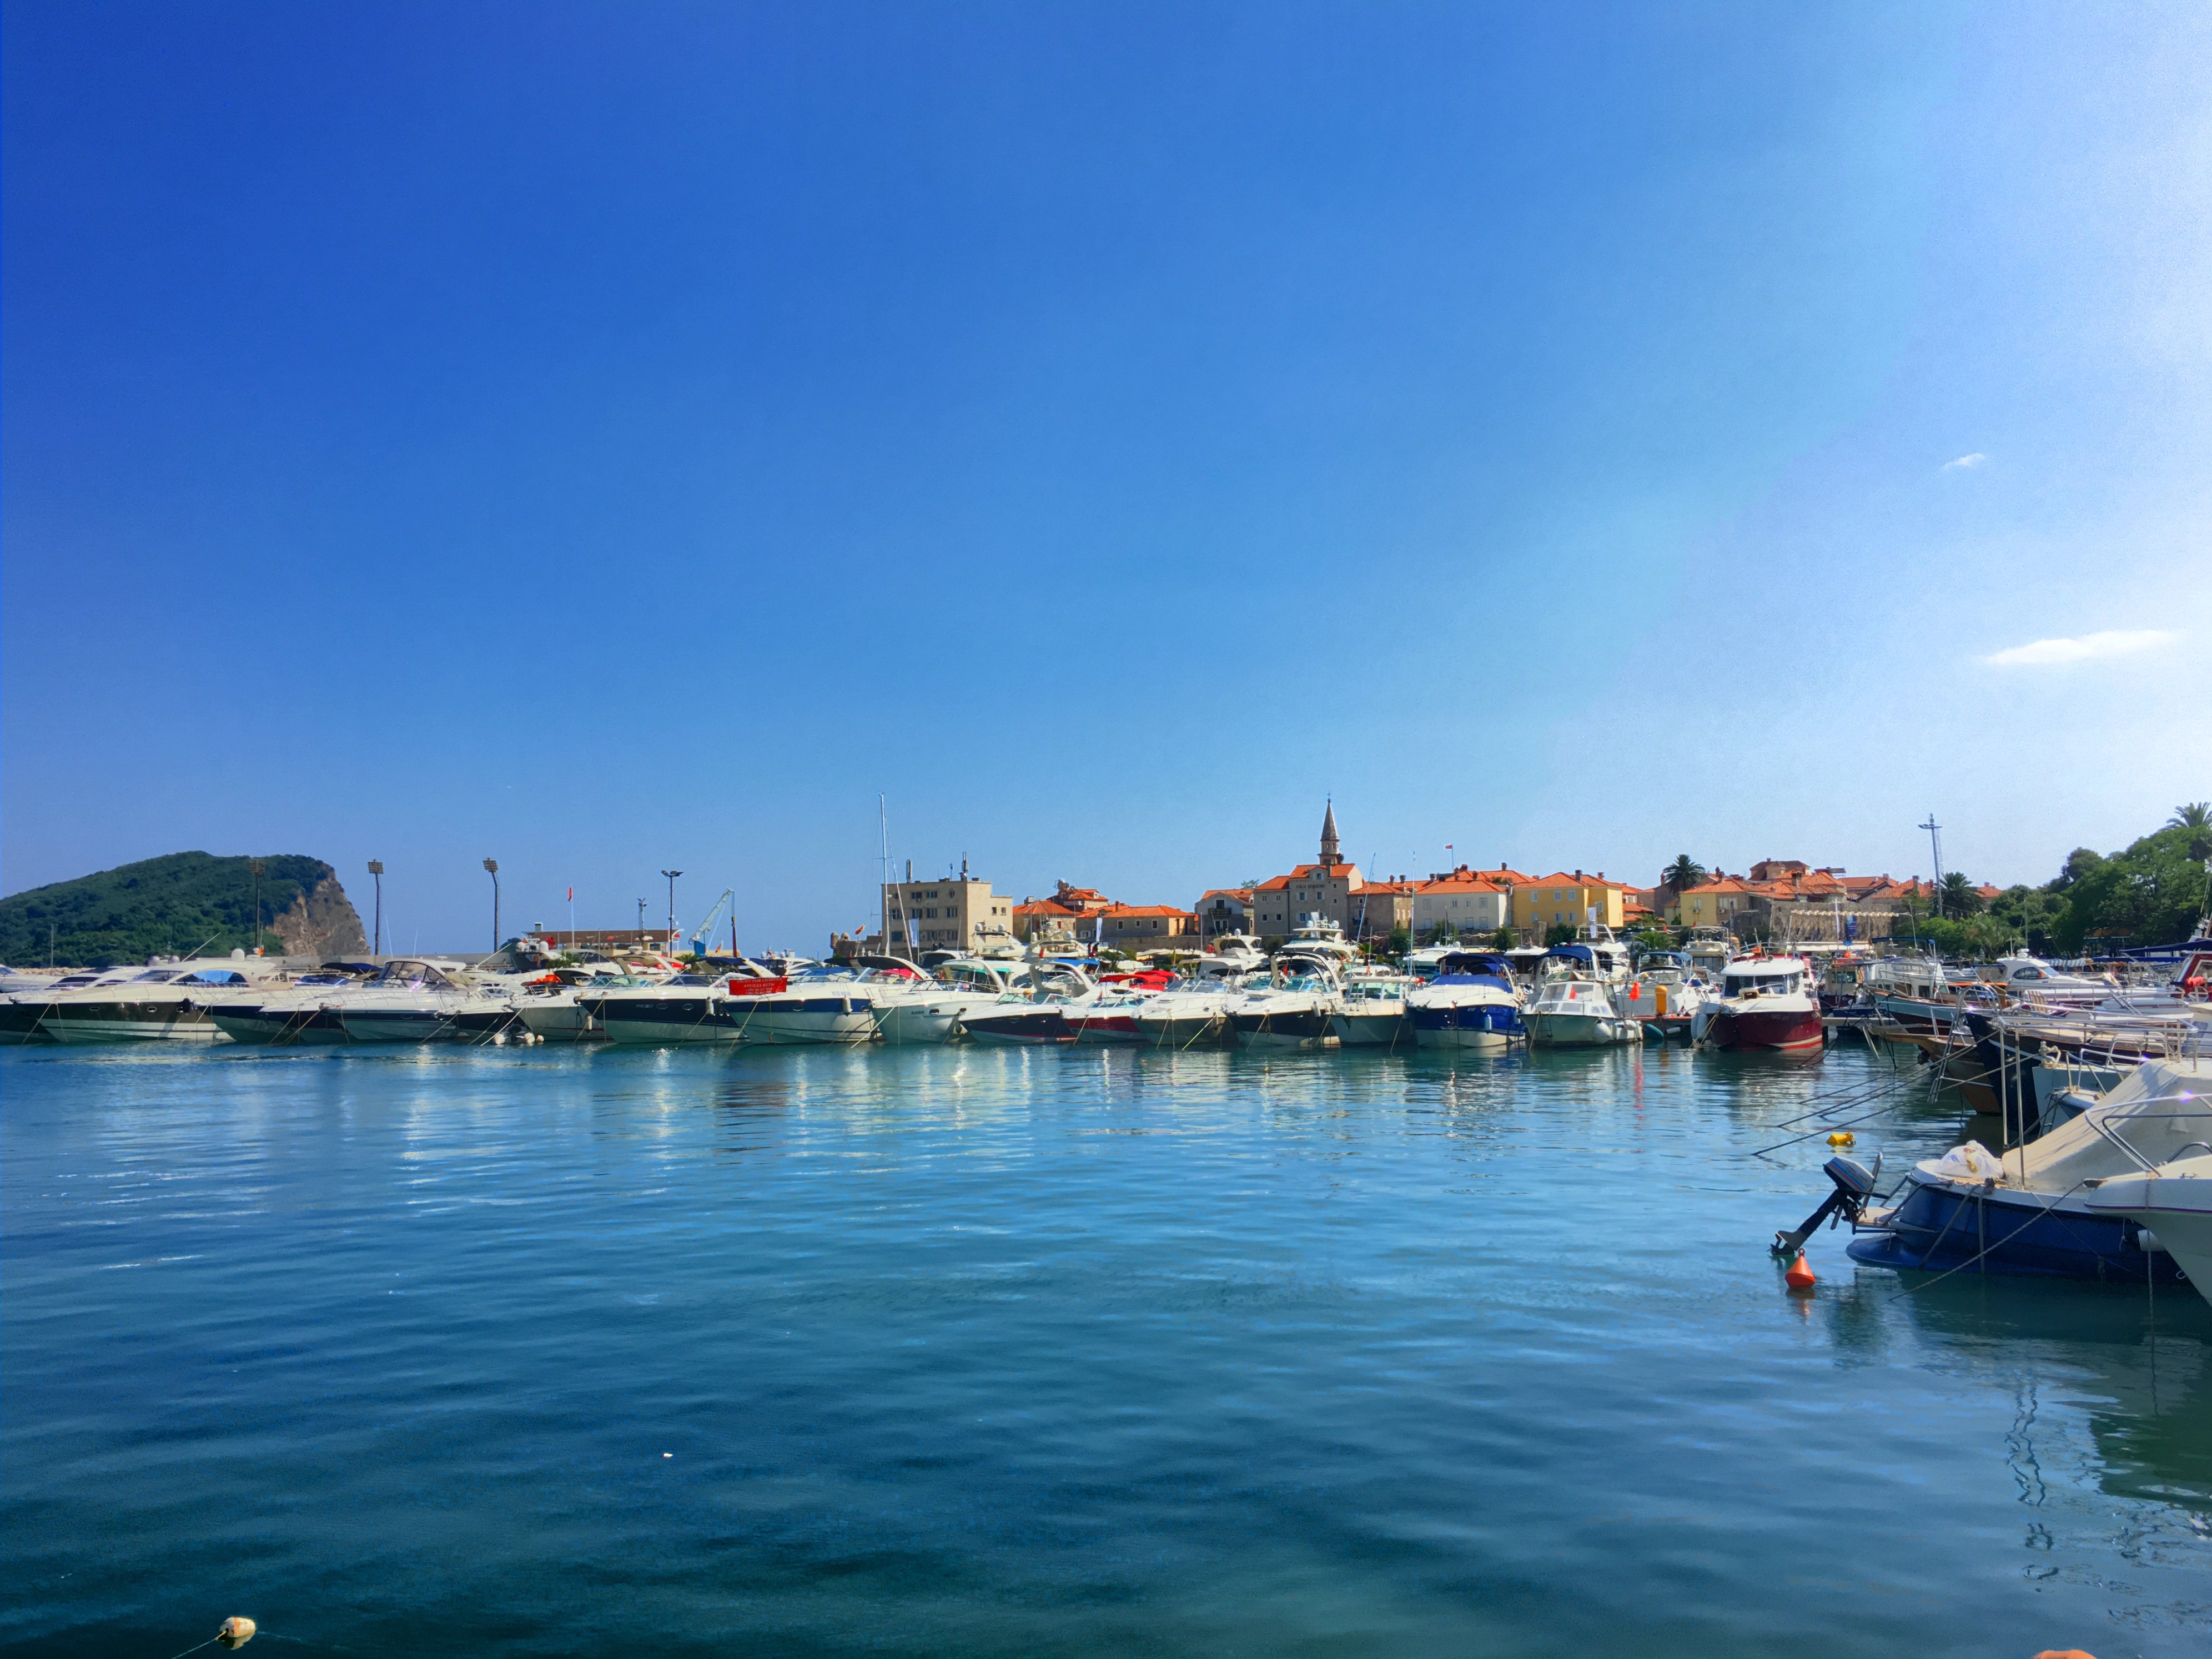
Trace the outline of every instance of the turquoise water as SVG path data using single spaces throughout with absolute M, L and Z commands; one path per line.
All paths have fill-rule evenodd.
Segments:
M 1787 1296 L 1764 1246 L 1824 1191 L 1818 1141 L 1755 1160 L 1808 1103 L 1892 1076 L 1881 1060 L 1842 1049 L 1808 1063 L 1632 1050 L 1479 1060 L 961 1049 L 717 1054 L 426 1048 L 300 1052 L 19 1050 L 0 1056 L 0 1494 L 6 1650 L 167 1659 L 235 1612 L 259 1620 L 267 1653 L 570 1654 L 1658 1655 L 2203 1655 L 2212 1642 L 2212 1310 L 2194 1296 L 1960 1277 L 1911 1293 L 1820 1236 L 1813 1297 Z M 1957 1138 L 1959 1112 L 1906 1099 L 1861 1127 L 1861 1152 L 1914 1156 Z

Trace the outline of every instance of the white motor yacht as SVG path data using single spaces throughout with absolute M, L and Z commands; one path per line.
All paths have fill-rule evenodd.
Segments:
M 1219 963 L 1226 972 L 1241 975 L 1264 972 L 1267 965 L 1267 956 L 1259 941 L 1249 933 L 1231 933 L 1216 936 L 1207 943 L 1207 957 Z
M 1662 1037 L 1678 1035 L 1691 1036 L 1698 1027 L 1697 1017 L 1707 997 L 1682 961 L 1648 957 L 1615 994 L 1616 1006 L 1646 1025 L 1648 1035 Z
M 457 960 L 402 958 L 388 962 L 374 980 L 356 990 L 337 992 L 329 1000 L 349 1042 L 416 1042 L 447 1039 L 454 1035 L 453 1019 L 467 1002 L 477 981 L 471 970 Z
M 1251 990 L 1229 1013 L 1230 1026 L 1239 1046 L 1263 1048 L 1320 1049 L 1340 1047 L 1334 1020 L 1342 1006 L 1341 982 L 1334 963 L 1323 956 L 1292 952 L 1287 946 L 1276 957 L 1273 979 L 1267 988 Z
M 1410 975 L 1373 970 L 1354 970 L 1344 981 L 1339 1008 L 1331 1016 L 1331 1028 L 1342 1048 L 1382 1048 L 1387 1049 L 1413 1046 L 1413 1037 L 1407 1024 L 1407 996 L 1414 981 Z
M 240 994 L 214 1004 L 210 1011 L 213 1021 L 236 1043 L 280 1046 L 341 1044 L 349 1041 L 331 1004 L 334 997 L 374 982 L 377 970 L 367 964 L 331 961 L 282 985 Z
M 592 963 L 585 969 L 565 969 L 555 971 L 556 983 L 529 985 L 516 1004 L 516 1014 L 526 1031 L 544 1042 L 571 1042 L 599 1039 L 605 1035 L 599 1013 L 599 1000 L 616 990 L 651 988 L 665 982 L 665 976 L 647 977 L 624 972 L 619 963 Z
M 1070 1016 L 1078 1019 L 1096 994 L 1096 988 L 1085 972 L 1073 965 L 1048 959 L 1038 963 L 994 1004 L 977 1008 L 962 1016 L 962 1030 L 974 1042 L 991 1045 L 1043 1046 L 1073 1042 L 1077 1031 Z
M 1443 951 L 1433 963 L 1434 974 L 1406 993 L 1407 1013 L 1417 1046 L 1499 1052 L 1528 1038 L 1522 997 L 1506 959 L 1500 952 L 1455 950 Z
M 1151 994 L 1138 1006 L 1131 1017 L 1145 1044 L 1154 1048 L 1178 1050 L 1218 1044 L 1230 1037 L 1229 1012 L 1243 1000 L 1243 975 L 1209 960 L 1200 964 L 1201 971 Z
M 56 996 L 67 993 L 125 982 L 146 969 L 134 964 L 110 968 L 79 969 L 49 977 L 20 975 L 29 983 L 0 999 L 0 1044 L 16 1044 L 53 1040 L 40 1028 L 43 1016 Z
M 154 1040 L 213 1042 L 230 1040 L 211 1018 L 211 1006 L 258 982 L 275 982 L 277 969 L 242 954 L 231 959 L 202 959 L 147 968 L 125 981 L 56 994 L 43 1011 L 40 1029 L 64 1043 L 92 1043 Z
M 776 982 L 732 981 L 721 1006 L 724 1015 L 733 1023 L 738 1042 L 771 1045 L 852 1045 L 875 1041 L 878 1034 L 875 1005 L 878 995 L 896 996 L 903 988 L 904 979 L 878 977 L 879 969 L 854 973 L 817 968 Z
M 741 1040 L 737 1023 L 727 1011 L 731 978 L 684 972 L 658 981 L 612 988 L 592 994 L 593 1012 L 599 1031 L 611 1044 L 665 1047 L 695 1044 L 733 1044 Z M 735 981 L 739 984 L 782 985 L 780 976 L 761 981 Z
M 1016 960 L 962 957 L 943 963 L 932 975 L 905 985 L 884 983 L 874 995 L 871 1007 L 878 1029 L 885 1042 L 895 1044 L 936 1044 L 957 1041 L 962 1034 L 962 1016 L 994 1006 L 1022 975 L 1022 963 Z
M 1525 1017 L 1532 1044 L 1551 1047 L 1595 1046 L 1640 1043 L 1644 1036 L 1642 1023 L 1622 1012 L 1615 1001 L 1616 981 L 1608 977 L 1609 965 L 1601 957 L 1596 943 L 1577 943 L 1553 947 L 1548 954 L 1545 972 Z

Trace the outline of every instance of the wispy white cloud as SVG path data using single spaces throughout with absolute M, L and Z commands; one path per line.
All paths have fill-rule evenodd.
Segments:
M 1973 469 L 1980 466 L 1988 459 L 1984 453 L 1976 452 L 1960 457 L 1944 464 L 1942 469 L 1945 471 Z
M 2090 633 L 2078 637 L 2046 639 L 2001 650 L 1981 659 L 1988 665 L 2004 667 L 2044 666 L 2069 664 L 2089 659 L 2133 654 L 2158 648 L 2176 641 L 2178 635 L 2166 630 L 2110 630 Z

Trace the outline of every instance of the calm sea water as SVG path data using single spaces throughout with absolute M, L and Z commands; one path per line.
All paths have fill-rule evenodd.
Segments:
M 1811 1063 L 1631 1051 L 1478 1060 L 932 1049 L 719 1054 L 425 1048 L 307 1052 L 18 1050 L 0 1057 L 0 1430 L 5 1650 L 166 1659 L 236 1612 L 260 1620 L 267 1652 L 1116 1655 L 2020 1655 L 2075 1645 L 2100 1655 L 2201 1656 L 2212 1647 L 2212 1311 L 2193 1295 L 1958 1278 L 1910 1293 L 1820 1236 L 1813 1297 L 1786 1296 L 1764 1245 L 1824 1191 L 1818 1141 L 1756 1160 L 1809 1101 L 1891 1075 L 1880 1060 L 1840 1049 Z M 1861 1128 L 1861 1152 L 1917 1156 L 1957 1138 L 1957 1111 L 1903 1100 Z

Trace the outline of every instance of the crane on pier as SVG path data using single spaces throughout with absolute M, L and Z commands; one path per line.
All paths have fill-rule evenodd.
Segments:
M 726 908 L 733 904 L 734 890 L 725 890 L 697 928 L 690 936 L 691 955 L 708 955 L 708 945 Z

